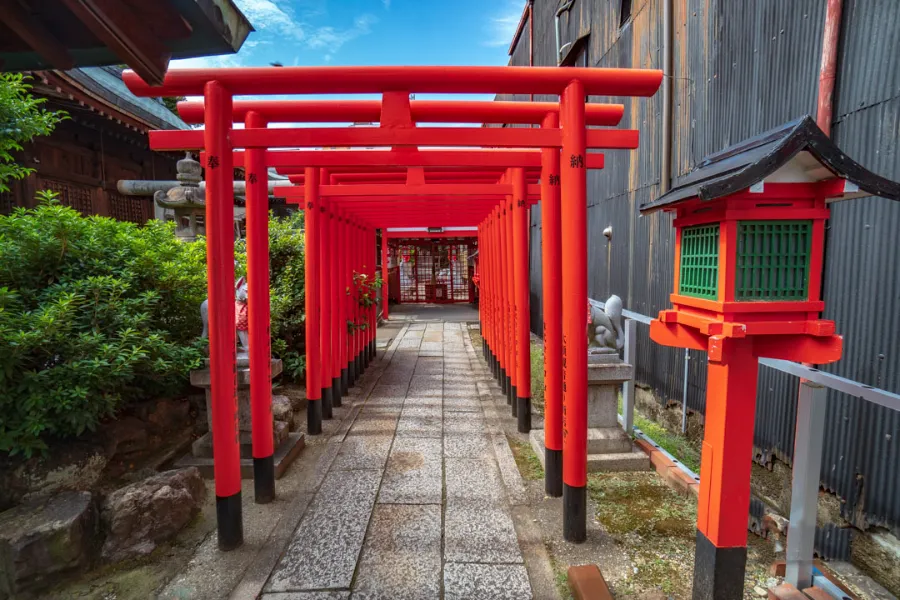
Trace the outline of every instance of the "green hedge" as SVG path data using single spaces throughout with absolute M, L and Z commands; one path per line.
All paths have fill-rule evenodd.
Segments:
M 153 221 L 142 227 L 101 217 L 86 217 L 47 198 L 34 210 L 17 209 L 11 216 L 0 216 L 0 451 L 29 454 L 46 448 L 47 439 L 72 437 L 94 429 L 102 419 L 112 416 L 125 402 L 184 392 L 189 371 L 202 363 L 205 342 L 198 339 L 201 329 L 199 306 L 206 296 L 205 241 L 184 244 L 174 237 L 172 224 Z M 297 351 L 303 327 L 303 253 L 301 221 L 297 218 L 271 222 L 273 349 L 290 364 L 294 377 L 302 370 L 302 358 Z M 236 255 L 243 265 L 243 247 L 239 242 Z

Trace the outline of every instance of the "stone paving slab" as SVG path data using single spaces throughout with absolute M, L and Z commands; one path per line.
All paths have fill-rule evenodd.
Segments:
M 441 510 L 439 505 L 376 505 L 359 566 L 359 573 L 353 589 L 353 600 L 418 600 L 439 599 L 441 587 Z
M 375 470 L 360 470 L 356 471 L 332 471 L 325 479 L 297 530 L 291 543 L 271 576 L 268 591 L 295 591 L 349 588 L 375 500 L 382 473 Z
M 390 449 L 394 433 L 384 434 L 354 435 L 351 431 L 342 444 L 341 450 L 331 467 L 333 471 L 361 470 L 374 469 L 380 470 L 384 468 Z
M 523 560 L 512 519 L 507 509 L 500 504 L 475 500 L 453 499 L 447 502 L 444 525 L 445 531 L 445 560 L 449 562 L 511 563 L 521 563 Z
M 489 435 L 481 433 L 444 433 L 444 456 L 450 458 L 475 458 L 489 460 L 494 459 L 494 452 L 491 438 Z
M 496 502 L 505 501 L 505 493 L 499 471 L 494 461 L 480 459 L 445 458 L 445 484 L 447 501 L 455 499 L 486 500 Z
M 396 430 L 396 434 L 397 438 L 404 437 L 429 438 L 434 438 L 441 439 L 443 432 L 442 416 L 430 416 L 408 415 L 402 414 Z
M 523 565 L 509 565 L 446 563 L 444 569 L 444 600 L 529 600 L 533 597 L 526 570 Z
M 398 433 L 391 450 L 378 498 L 378 503 L 415 504 L 440 504 L 442 500 L 442 441 L 439 436 L 435 438 L 421 437 L 401 437 Z

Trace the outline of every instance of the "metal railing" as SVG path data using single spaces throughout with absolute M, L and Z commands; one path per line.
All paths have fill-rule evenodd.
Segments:
M 759 364 L 800 378 L 796 417 L 790 513 L 790 534 L 787 539 L 785 580 L 801 590 L 816 585 L 834 594 L 838 591 L 813 565 L 817 504 L 825 429 L 826 411 L 821 409 L 825 402 L 827 389 L 833 389 L 864 401 L 870 402 L 900 412 L 900 394 L 877 388 L 790 361 L 762 358 Z M 699 482 L 699 477 L 634 426 L 634 403 L 635 381 L 623 384 L 623 413 L 619 418 L 627 433 L 643 439 L 665 453 L 681 469 Z M 650 324 L 652 317 L 623 309 L 625 335 L 624 360 L 633 366 L 636 356 L 636 322 Z M 684 387 L 682 427 L 684 433 L 687 407 L 688 355 L 685 349 L 685 383 Z M 590 299 L 592 305 L 602 309 L 605 303 Z

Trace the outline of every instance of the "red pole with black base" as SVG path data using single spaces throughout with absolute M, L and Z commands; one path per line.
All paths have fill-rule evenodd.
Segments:
M 340 337 L 339 333 L 340 321 L 340 292 L 341 286 L 339 256 L 339 238 L 340 218 L 337 209 L 333 207 L 330 212 L 329 227 L 328 256 L 326 257 L 331 275 L 330 288 L 330 301 L 333 305 L 331 310 L 330 327 L 332 337 L 330 378 L 332 394 L 332 407 L 341 407 L 343 395 L 340 376 L 341 368 Z
M 513 323 L 516 341 L 515 351 L 516 357 L 516 380 L 514 404 L 514 413 L 517 418 L 517 430 L 521 433 L 529 433 L 531 429 L 531 381 L 530 348 L 530 307 L 528 239 L 529 231 L 529 212 L 524 169 L 516 168 L 510 171 L 513 189 L 513 208 L 512 212 L 514 253 L 513 263 L 515 298 Z
M 211 405 L 218 544 L 220 550 L 227 551 L 237 548 L 243 544 L 240 461 L 237 400 L 234 265 L 233 188 L 232 149 L 228 140 L 232 123 L 232 97 L 229 91 L 216 80 L 204 85 L 205 111 L 204 143 L 207 154 L 205 169 L 207 205 L 206 210 L 210 376 L 211 380 Z
M 567 85 L 561 100 L 560 118 L 562 128 L 561 189 L 562 334 L 563 402 L 563 531 L 565 540 L 578 543 L 586 540 L 587 419 L 587 348 L 586 325 L 587 289 L 587 213 L 585 157 L 586 153 L 585 114 L 585 95 L 582 83 L 576 80 Z
M 514 227 L 513 218 L 513 198 L 511 195 L 506 197 L 504 210 L 505 249 L 506 253 L 507 275 L 506 284 L 508 303 L 508 318 L 506 335 L 508 340 L 507 351 L 509 385 L 507 397 L 507 402 L 511 407 L 511 413 L 513 417 L 517 417 L 517 410 L 518 406 L 516 401 L 518 380 L 517 347 L 517 333 L 515 323 L 516 316 L 515 265 Z M 509 174 L 506 181 L 510 183 Z
M 511 365 L 510 367 L 508 350 L 509 342 L 509 301 L 507 284 L 508 280 L 507 272 L 509 265 L 507 258 L 506 229 L 505 222 L 506 202 L 499 207 L 497 215 L 498 234 L 497 239 L 499 274 L 498 286 L 502 300 L 501 305 L 501 327 L 498 338 L 500 346 L 499 350 L 501 359 L 501 389 L 509 402 L 511 386 L 510 379 Z
M 305 251 L 306 317 L 305 321 L 306 339 L 307 430 L 310 435 L 318 435 L 322 433 L 322 411 L 321 380 L 322 373 L 321 364 L 320 331 L 321 319 L 319 279 L 321 257 L 319 180 L 320 176 L 318 168 L 311 167 L 305 169 L 304 193 L 305 197 Z
M 339 336 L 340 342 L 341 392 L 345 397 L 349 392 L 348 339 L 348 329 L 347 324 L 349 317 L 348 293 L 349 287 L 348 281 L 349 273 L 349 253 L 348 248 L 350 235 L 347 216 L 342 213 L 340 223 L 339 256 L 340 288 L 337 302 L 340 308 Z
M 333 418 L 333 396 L 331 368 L 332 352 L 332 335 L 331 324 L 333 303 L 332 290 L 332 277 L 330 252 L 331 240 L 331 220 L 330 201 L 320 197 L 318 215 L 319 221 L 318 225 L 320 249 L 319 292 L 321 321 L 320 325 L 321 385 L 322 418 L 327 420 Z
M 542 149 L 541 194 L 542 275 L 543 307 L 544 384 L 545 492 L 552 497 L 562 497 L 562 460 L 563 453 L 562 426 L 562 314 L 560 216 L 560 156 L 558 148 Z M 559 123 L 558 113 L 549 113 L 541 125 L 547 128 L 557 128 Z
M 254 499 L 257 504 L 273 502 L 275 495 L 274 448 L 271 381 L 268 209 L 268 177 L 264 149 L 247 149 L 245 166 L 248 297 L 248 320 L 253 468 L 254 476 Z M 266 122 L 258 113 L 251 111 L 246 115 L 245 124 L 248 128 L 266 127 Z

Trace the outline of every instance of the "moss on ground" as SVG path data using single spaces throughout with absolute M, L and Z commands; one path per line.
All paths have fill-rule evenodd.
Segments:
M 667 486 L 659 476 L 652 472 L 593 474 L 589 476 L 588 491 L 597 509 L 596 518 L 621 547 L 635 566 L 636 572 L 621 580 L 608 582 L 616 597 L 626 597 L 657 591 L 679 598 L 690 596 L 696 515 L 696 499 L 686 497 Z
M 528 480 L 543 480 L 544 476 L 544 471 L 538 458 L 529 444 L 522 442 L 511 436 L 507 436 L 507 439 L 522 477 Z

